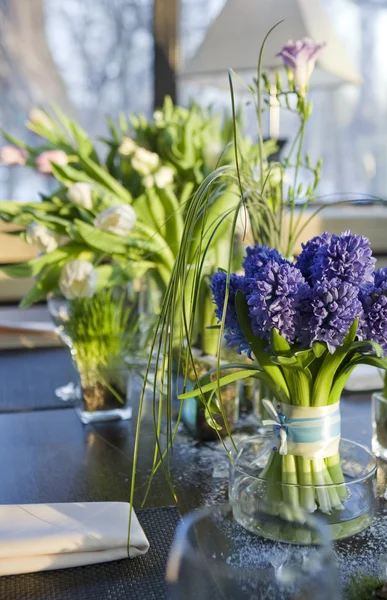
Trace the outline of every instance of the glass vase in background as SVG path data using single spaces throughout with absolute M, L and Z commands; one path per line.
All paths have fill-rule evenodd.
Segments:
M 387 400 L 382 392 L 372 394 L 372 424 L 373 428 L 372 449 L 375 455 L 383 460 L 387 460 Z
M 341 600 L 340 586 L 328 535 L 322 522 L 301 511 L 296 524 L 287 518 L 286 506 L 282 505 L 282 514 L 274 514 L 280 512 L 275 505 L 269 506 L 262 502 L 257 514 L 270 528 L 286 530 L 290 536 L 297 531 L 300 541 L 300 546 L 275 543 L 260 538 L 245 530 L 234 520 L 231 507 L 227 504 L 200 510 L 185 516 L 183 521 L 178 527 L 169 557 L 167 568 L 167 582 L 171 600 L 264 600 Z M 306 547 L 302 545 L 303 538 L 313 539 L 313 546 Z
M 132 414 L 132 408 L 130 403 L 129 382 L 130 371 L 125 366 L 117 367 L 112 366 L 106 367 L 102 365 L 93 370 L 83 369 L 79 371 L 80 389 L 79 396 L 76 406 L 76 411 L 82 423 L 86 424 L 94 422 L 100 422 L 116 420 L 126 420 L 131 418 Z
M 251 413 L 259 404 L 259 384 L 256 379 L 250 378 L 243 381 L 233 382 L 221 388 L 220 398 L 229 428 L 233 432 L 237 427 L 239 418 L 242 412 Z M 192 397 L 184 400 L 182 415 L 182 420 L 192 436 L 201 441 L 211 441 L 219 439 L 219 435 L 223 437 L 227 435 L 227 430 L 222 413 L 214 415 L 214 420 L 219 429 L 217 430 L 209 424 L 203 402 L 198 397 Z M 186 392 L 193 390 L 196 386 L 196 379 L 212 370 L 211 381 L 216 380 L 217 357 L 210 355 L 204 355 L 198 348 L 192 348 L 192 354 L 196 368 L 190 367 L 186 384 Z M 175 358 L 176 370 L 181 372 L 177 377 L 177 396 L 183 392 L 184 382 L 182 363 L 176 354 Z M 222 377 L 231 374 L 234 370 L 222 370 Z M 222 358 L 221 364 L 231 362 Z M 176 405 L 177 413 L 180 403 L 178 399 Z M 217 399 L 217 392 L 213 397 Z M 182 365 L 179 370 L 178 364 Z
M 62 297 L 53 296 L 48 299 L 48 307 L 59 334 L 69 349 L 78 374 L 79 385 L 71 384 L 56 394 L 64 393 L 63 399 L 75 402 L 77 412 L 83 423 L 122 419 L 129 419 L 131 415 L 131 408 L 128 404 L 129 369 L 126 365 L 126 360 L 138 343 L 138 335 L 139 315 L 136 295 L 131 287 L 125 288 L 109 288 L 96 292 L 93 297 L 68 300 Z M 70 397 L 65 396 L 67 388 Z
M 349 440 L 341 439 L 339 449 L 343 483 L 319 484 L 302 482 L 284 482 L 278 451 L 273 451 L 273 435 L 267 434 L 249 438 L 240 442 L 232 453 L 230 468 L 229 495 L 235 519 L 248 530 L 269 539 L 292 543 L 299 543 L 298 535 L 291 539 L 287 530 L 277 528 L 267 527 L 265 520 L 261 520 L 260 509 L 262 502 L 269 504 L 273 502 L 280 503 L 281 497 L 290 510 L 288 518 L 297 520 L 299 512 L 308 506 L 308 512 L 321 518 L 326 522 L 332 539 L 342 539 L 359 533 L 370 525 L 375 514 L 377 462 L 375 458 L 367 448 Z M 276 469 L 276 479 L 267 480 L 268 465 Z M 322 511 L 323 504 L 332 506 L 329 511 Z M 273 467 L 273 455 L 278 467 Z M 313 541 L 305 539 L 305 544 Z

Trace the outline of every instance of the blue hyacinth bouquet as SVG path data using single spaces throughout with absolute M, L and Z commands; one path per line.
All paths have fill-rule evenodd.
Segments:
M 307 242 L 294 264 L 283 258 L 277 250 L 262 246 L 249 247 L 243 262 L 244 274 L 237 275 L 219 271 L 213 276 L 211 284 L 216 314 L 228 345 L 234 347 L 239 354 L 246 353 L 253 361 L 249 369 L 245 365 L 231 375 L 223 377 L 219 366 L 217 382 L 211 383 L 203 378 L 194 393 L 203 399 L 210 420 L 212 412 L 219 412 L 216 391 L 223 385 L 251 376 L 261 379 L 272 392 L 271 400 L 263 400 L 268 418 L 264 421 L 275 432 L 275 443 L 266 467 L 261 475 L 266 481 L 267 498 L 271 501 L 305 509 L 309 512 L 319 510 L 328 514 L 342 509 L 347 496 L 339 455 L 340 427 L 340 398 L 345 383 L 356 365 L 363 363 L 386 369 L 387 362 L 383 355 L 387 350 L 387 269 L 376 269 L 368 239 L 347 231 L 339 236 L 326 233 Z

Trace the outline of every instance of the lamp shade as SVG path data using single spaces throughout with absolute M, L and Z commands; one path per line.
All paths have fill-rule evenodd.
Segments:
M 258 56 L 262 42 L 269 29 L 279 21 L 284 20 L 271 34 L 266 43 L 263 61 L 264 70 L 278 69 L 282 63 L 281 58 L 276 55 L 284 44 L 290 39 L 296 40 L 308 37 L 317 42 L 326 42 L 326 46 L 319 56 L 311 81 L 311 86 L 332 87 L 344 83 L 362 84 L 362 79 L 346 52 L 331 24 L 320 0 L 228 0 L 220 14 L 210 26 L 201 45 L 193 56 L 185 63 L 181 76 L 185 79 L 208 80 L 213 82 L 214 76 L 220 75 L 227 76 L 227 69 L 231 68 L 242 75 L 256 74 Z

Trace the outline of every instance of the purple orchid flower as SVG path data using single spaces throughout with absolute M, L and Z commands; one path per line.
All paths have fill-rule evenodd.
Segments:
M 303 38 L 305 39 L 294 41 L 290 39 L 277 55 L 282 57 L 284 64 L 293 71 L 295 83 L 303 93 L 307 90 L 310 78 L 314 69 L 317 58 L 321 51 L 324 47 L 325 43 L 316 44 L 311 38 Z

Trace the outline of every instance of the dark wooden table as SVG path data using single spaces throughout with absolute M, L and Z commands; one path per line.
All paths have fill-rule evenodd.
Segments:
M 50 403 L 49 394 L 54 398 L 55 386 L 64 383 L 69 374 L 67 351 L 55 350 L 55 369 L 41 370 L 34 386 L 30 385 L 24 392 L 35 397 L 30 408 L 19 411 L 19 404 L 24 405 L 21 395 L 24 362 L 29 360 L 29 351 L 14 353 L 13 362 L 8 361 L 8 372 L 4 372 L 0 385 L 0 395 L 14 395 L 11 402 L 6 403 L 6 412 L 2 412 L 0 402 L 0 503 L 66 502 L 81 501 L 125 501 L 129 500 L 135 420 L 118 423 L 83 425 L 72 408 L 38 409 Z M 220 443 L 197 444 L 182 428 L 175 443 L 170 463 L 181 513 L 225 497 L 227 477 L 227 463 Z M 371 440 L 371 423 L 370 398 L 368 393 L 344 397 L 342 403 L 342 435 L 370 446 Z M 152 466 L 154 444 L 153 423 L 148 411 L 148 416 L 144 416 L 137 475 L 138 492 L 136 496 L 138 506 L 143 495 Z M 154 480 L 146 505 L 150 507 L 170 505 L 175 501 L 161 472 Z
M 98 501 L 129 501 L 135 421 L 83 426 L 72 407 L 60 407 L 54 396 L 55 386 L 64 384 L 69 376 L 69 359 L 66 351 L 55 351 L 55 358 L 48 349 L 39 355 L 39 377 L 33 378 L 28 368 L 26 389 L 22 383 L 26 366 L 37 360 L 36 356 L 25 351 L 12 354 L 12 361 L 7 354 L 0 354 L 0 473 L 0 503 L 32 503 Z M 227 497 L 228 465 L 222 446 L 219 442 L 200 444 L 194 441 L 182 428 L 177 437 L 170 463 L 180 512 L 184 513 L 200 506 L 222 501 Z M 59 598 L 103 600 L 117 597 L 112 594 L 112 586 L 120 587 L 123 580 L 126 593 L 130 576 L 124 574 L 123 566 L 111 564 L 103 578 L 105 589 L 102 593 L 98 583 L 100 575 L 91 575 L 93 567 L 87 567 L 86 575 L 79 575 L 80 569 L 71 569 L 76 580 L 70 593 L 67 575 L 59 573 L 29 575 L 27 581 L 30 594 L 19 593 L 20 579 L 4 578 L 0 582 L 0 600 L 53 600 L 53 590 L 61 590 Z M 371 442 L 371 414 L 369 393 L 344 397 L 342 403 L 342 432 L 344 436 L 369 446 Z M 152 467 L 154 443 L 153 424 L 148 406 L 143 421 L 137 476 L 136 508 L 140 506 Z M 174 499 L 161 471 L 155 478 L 145 507 L 161 507 L 173 505 Z M 379 483 L 382 494 L 386 488 L 386 473 L 383 466 L 379 471 Z M 162 592 L 146 596 L 147 600 L 166 598 L 163 587 Z M 7 367 L 1 370 L 2 356 L 7 358 Z M 88 586 L 86 577 L 94 578 L 94 587 Z M 138 598 L 129 592 L 128 598 Z M 14 587 L 10 594 L 10 581 Z M 28 402 L 23 394 L 29 394 Z

